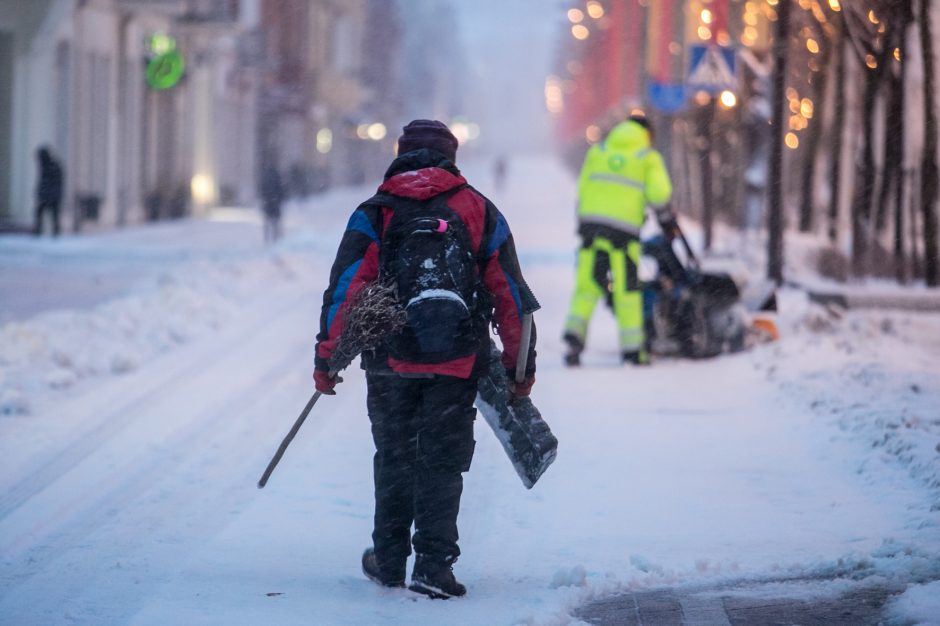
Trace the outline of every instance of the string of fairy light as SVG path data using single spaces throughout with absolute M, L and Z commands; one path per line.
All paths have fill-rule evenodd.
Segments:
M 728 0 L 687 0 L 685 5 L 685 44 L 711 44 L 723 47 L 737 46 L 761 54 L 769 52 L 772 41 L 772 24 L 778 20 L 777 11 L 780 2 L 789 0 L 747 0 L 743 2 Z M 795 35 L 810 57 L 805 60 L 809 74 L 794 72 L 810 79 L 816 73 L 824 71 L 824 37 L 831 44 L 839 34 L 833 20 L 844 8 L 839 0 L 795 0 L 796 4 L 815 22 L 815 28 L 804 24 Z M 576 41 L 586 41 L 595 31 L 610 28 L 609 17 L 602 0 L 583 0 L 565 10 L 570 34 Z M 790 84 L 784 94 L 790 114 L 784 144 L 794 150 L 800 146 L 800 136 L 818 115 L 817 107 L 812 98 L 800 92 L 801 84 Z M 553 75 L 545 81 L 545 100 L 547 111 L 556 115 L 564 112 L 566 96 L 575 88 L 572 80 Z M 729 89 L 718 94 L 717 104 L 726 110 L 738 105 L 738 94 Z M 867 18 L 876 33 L 883 34 L 887 27 L 873 8 L 867 11 Z M 733 11 L 740 8 L 739 20 L 732 29 L 735 35 L 728 32 L 727 12 L 723 13 L 725 20 L 719 20 L 720 10 Z M 577 76 L 583 69 L 580 60 L 572 59 L 564 66 L 570 76 Z M 705 91 L 692 94 L 693 101 L 699 105 L 706 105 L 713 96 Z M 863 59 L 868 69 L 878 69 L 878 60 L 871 52 L 864 52 Z M 681 54 L 684 46 L 673 40 L 669 45 L 670 54 Z M 590 142 L 599 134 L 595 126 L 586 129 L 586 137 Z M 651 0 L 638 0 L 641 7 L 651 7 Z M 893 54 L 894 61 L 900 61 L 900 50 L 895 47 Z
M 585 4 L 583 9 L 579 7 L 572 7 L 567 12 L 568 19 L 571 24 L 571 33 L 574 38 L 580 40 L 586 40 L 590 35 L 591 31 L 589 25 L 588 18 L 595 20 L 602 20 L 606 13 L 604 6 L 597 0 L 590 0 Z M 604 23 L 599 21 L 598 28 L 604 28 Z

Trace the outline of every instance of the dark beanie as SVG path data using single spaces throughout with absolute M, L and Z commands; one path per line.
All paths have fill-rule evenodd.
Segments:
M 403 128 L 403 133 L 398 140 L 398 155 L 420 149 L 425 148 L 439 152 L 452 162 L 456 163 L 456 153 L 458 146 L 458 140 L 441 121 L 420 119 L 411 122 Z
M 653 131 L 651 122 L 644 114 L 636 113 L 631 115 L 628 119 L 628 121 L 632 121 L 638 124 L 652 134 Z

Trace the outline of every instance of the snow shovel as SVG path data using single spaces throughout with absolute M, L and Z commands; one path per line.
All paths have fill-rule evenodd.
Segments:
M 554 460 L 557 453 L 557 440 L 529 397 L 512 397 L 509 391 L 509 382 L 502 366 L 498 348 L 491 341 L 491 356 L 487 372 L 480 378 L 476 404 L 484 418 L 492 429 L 525 487 L 530 490 Z M 527 313 L 523 320 L 523 331 L 516 371 L 516 381 L 521 383 L 524 379 L 532 326 L 532 313 Z

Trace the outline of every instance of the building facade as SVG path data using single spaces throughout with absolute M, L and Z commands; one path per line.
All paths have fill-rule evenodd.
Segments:
M 31 224 L 37 173 L 35 153 L 40 146 L 48 146 L 64 166 L 66 183 L 62 210 L 65 229 L 117 225 L 186 214 L 222 201 L 245 203 L 254 201 L 257 72 L 245 50 L 260 15 L 251 0 L 40 0 L 26 3 L 15 0 L 0 0 L 0 222 L 19 229 Z M 89 205 L 83 198 L 98 199 Z

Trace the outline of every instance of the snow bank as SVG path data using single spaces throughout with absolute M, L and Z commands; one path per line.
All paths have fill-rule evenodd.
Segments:
M 309 255 L 296 251 L 257 255 L 246 261 L 203 260 L 177 267 L 144 284 L 132 295 L 107 302 L 89 311 L 64 310 L 42 314 L 21 322 L 12 322 L 0 327 L 0 415 L 29 415 L 42 398 L 98 377 L 120 375 L 136 370 L 151 358 L 217 330 L 238 316 L 245 304 L 266 296 L 266 289 L 280 285 L 289 285 L 313 263 Z
M 795 402 L 827 422 L 842 439 L 860 443 L 856 470 L 874 480 L 887 465 L 899 465 L 930 490 L 932 511 L 940 510 L 940 401 L 940 317 L 935 314 L 881 310 L 835 311 L 810 303 L 800 292 L 784 291 L 782 309 L 790 311 L 780 319 L 783 333 L 791 339 L 763 349 L 757 355 L 773 364 L 768 367 L 768 376 L 779 379 L 780 390 L 790 402 Z
M 940 580 L 928 584 L 911 586 L 890 604 L 887 610 L 887 615 L 893 624 L 909 626 L 935 626 L 940 625 Z

